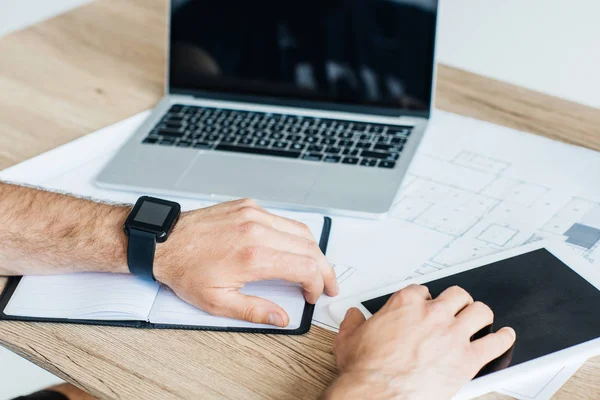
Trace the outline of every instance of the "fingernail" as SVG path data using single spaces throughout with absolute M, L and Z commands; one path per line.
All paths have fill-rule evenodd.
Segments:
M 348 317 L 353 311 L 354 313 L 354 308 L 350 308 L 346 311 L 345 316 L 345 318 L 344 319 Z
M 275 313 L 270 313 L 268 316 L 268 324 L 282 327 L 283 325 L 283 320 L 281 316 L 279 314 Z
M 514 340 L 516 337 L 516 333 L 514 329 L 510 327 L 506 327 L 503 329 L 505 329 L 510 333 Z

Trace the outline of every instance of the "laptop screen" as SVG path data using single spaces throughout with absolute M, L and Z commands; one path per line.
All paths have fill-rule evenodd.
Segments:
M 179 93 L 208 92 L 321 102 L 326 103 L 377 107 L 398 110 L 429 111 L 432 90 L 437 0 L 314 0 L 292 1 L 270 0 L 257 1 L 241 0 L 172 0 L 171 5 L 171 22 L 169 84 L 171 92 Z

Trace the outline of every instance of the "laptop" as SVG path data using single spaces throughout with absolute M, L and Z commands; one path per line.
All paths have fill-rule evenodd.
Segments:
M 390 209 L 412 158 L 425 132 L 432 107 L 434 84 L 434 52 L 438 0 L 307 0 L 300 2 L 225 0 L 172 0 L 170 4 L 167 92 L 148 118 L 105 167 L 96 179 L 97 185 L 107 188 L 223 201 L 245 197 L 257 199 L 265 206 L 364 217 L 382 216 Z

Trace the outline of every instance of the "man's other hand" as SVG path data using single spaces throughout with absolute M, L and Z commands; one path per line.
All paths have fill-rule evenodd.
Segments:
M 243 199 L 193 211 L 182 214 L 168 241 L 157 245 L 154 270 L 156 279 L 167 285 L 183 300 L 212 314 L 283 327 L 288 325 L 289 317 L 281 307 L 266 299 L 242 294 L 238 291 L 248 282 L 275 279 L 281 279 L 302 284 L 306 301 L 314 304 L 323 292 L 331 296 L 339 294 L 334 269 L 323 254 L 307 226 L 299 222 L 270 214 L 251 200 Z
M 348 311 L 336 339 L 334 350 L 341 375 L 327 393 L 327 398 L 359 398 L 363 395 L 373 399 L 385 398 L 420 399 L 442 399 L 449 398 L 468 382 L 488 363 L 504 354 L 514 344 L 516 335 L 512 328 L 504 328 L 473 341 L 471 337 L 493 322 L 494 316 L 489 307 L 480 302 L 475 302 L 466 291 L 458 287 L 449 288 L 433 300 L 425 286 L 411 285 L 393 295 L 379 312 L 367 321 L 359 310 L 354 308 Z

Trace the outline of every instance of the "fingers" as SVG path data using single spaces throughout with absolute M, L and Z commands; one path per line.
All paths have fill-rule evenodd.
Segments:
M 509 350 L 516 340 L 516 333 L 512 328 L 506 327 L 494 333 L 489 334 L 480 339 L 473 341 L 471 345 L 477 368 L 480 369 L 493 360 L 499 357 Z
M 244 199 L 233 202 L 232 207 L 240 213 L 240 219 L 251 220 L 279 231 L 302 237 L 309 240 L 316 241 L 309 228 L 304 224 L 298 221 L 275 215 L 267 211 L 252 200 L 248 199 Z
M 345 317 L 340 326 L 339 332 L 338 336 L 339 340 L 343 340 L 343 337 L 350 336 L 360 325 L 366 321 L 366 319 L 360 310 L 356 308 L 350 308 L 346 313 Z
M 412 284 L 393 294 L 390 298 L 386 303 L 384 307 L 387 308 L 393 308 L 412 303 L 418 301 L 423 301 L 430 300 L 431 296 L 427 287 L 422 285 Z
M 452 286 L 440 294 L 434 301 L 438 302 L 443 303 L 446 308 L 455 315 L 469 305 L 473 303 L 473 299 L 470 294 L 463 289 L 457 286 Z
M 205 297 L 205 304 L 201 304 L 201 308 L 214 315 L 228 317 L 255 323 L 272 325 L 280 327 L 286 327 L 289 323 L 289 317 L 286 311 L 273 302 L 259 297 L 246 295 L 235 290 L 219 289 L 215 289 L 217 292 Z
M 319 267 L 316 261 L 311 257 L 304 255 L 283 252 L 267 248 L 250 248 L 245 261 L 250 267 L 250 273 L 247 277 L 247 281 L 256 281 L 274 279 L 280 279 L 301 284 L 304 290 L 304 295 L 307 301 L 312 304 L 316 303 L 323 291 L 324 287 L 324 281 Z
M 268 243 L 269 247 L 275 250 L 287 253 L 291 253 L 306 256 L 314 259 L 318 266 L 324 283 L 324 290 L 327 295 L 332 296 L 336 296 L 339 291 L 337 280 L 333 267 L 324 256 L 316 242 L 287 233 L 283 233 L 271 228 L 266 228 L 261 237 L 261 243 Z
M 494 318 L 494 314 L 488 306 L 481 302 L 476 301 L 469 305 L 460 312 L 456 317 L 456 323 L 458 327 L 470 337 L 493 323 Z

